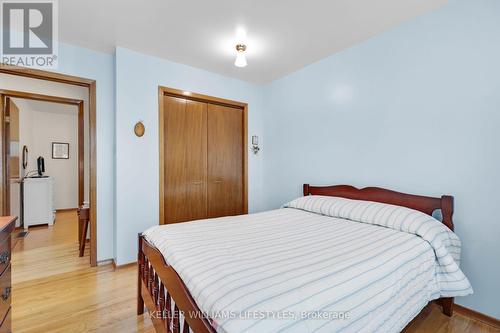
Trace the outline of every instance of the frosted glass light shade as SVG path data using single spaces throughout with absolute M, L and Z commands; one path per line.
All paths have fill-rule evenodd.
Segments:
M 234 65 L 237 67 L 246 67 L 247 65 L 247 61 L 244 53 L 242 52 L 238 52 L 236 58 Z

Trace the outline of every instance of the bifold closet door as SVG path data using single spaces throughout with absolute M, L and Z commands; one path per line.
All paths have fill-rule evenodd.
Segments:
M 174 223 L 206 218 L 207 214 L 207 104 L 174 97 L 164 96 L 164 143 L 165 151 L 164 162 L 165 166 L 164 185 L 165 214 L 163 223 Z
M 242 109 L 235 108 L 211 104 L 208 104 L 208 197 L 208 217 L 214 217 L 243 214 L 243 111 Z

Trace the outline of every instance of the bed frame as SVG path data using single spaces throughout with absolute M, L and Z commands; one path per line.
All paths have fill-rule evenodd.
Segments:
M 201 316 L 202 313 L 193 299 L 182 280 L 174 269 L 166 263 L 161 253 L 139 233 L 138 246 L 138 285 L 137 314 L 142 315 L 146 306 L 154 326 L 157 332 L 179 332 L 187 333 L 191 330 L 196 333 L 216 333 L 209 318 Z M 325 186 L 312 186 L 303 184 L 303 195 L 319 195 L 334 196 L 353 199 L 379 202 L 407 207 L 432 215 L 434 211 L 441 210 L 443 224 L 453 231 L 453 197 L 445 195 L 440 198 L 407 194 L 376 187 L 371 187 L 360 189 L 347 185 Z M 441 298 L 435 301 L 442 306 L 443 313 L 452 317 L 454 298 Z M 175 305 L 171 304 L 173 299 Z

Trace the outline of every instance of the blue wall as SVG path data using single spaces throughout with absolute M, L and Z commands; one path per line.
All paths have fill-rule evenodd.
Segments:
M 463 269 L 475 289 L 475 295 L 457 299 L 458 303 L 500 318 L 500 219 L 499 215 L 500 189 L 500 1 L 451 1 L 440 10 L 430 13 L 267 85 L 264 91 L 264 131 L 266 136 L 264 172 L 266 208 L 275 208 L 288 200 L 301 195 L 301 183 L 326 184 L 346 183 L 361 186 L 380 186 L 412 193 L 438 196 L 445 193 L 454 195 L 456 206 L 455 221 L 456 231 L 463 241 Z
M 162 59 L 144 55 L 124 48 L 116 48 L 116 180 L 116 258 L 118 265 L 135 261 L 137 253 L 137 234 L 152 226 L 157 225 L 159 220 L 159 159 L 158 116 L 158 89 L 159 85 L 248 103 L 248 135 L 262 135 L 262 87 Z M 261 210 L 262 158 L 249 153 L 249 212 Z M 140 120 L 144 122 L 147 131 L 144 137 L 138 139 L 133 133 L 133 125 Z

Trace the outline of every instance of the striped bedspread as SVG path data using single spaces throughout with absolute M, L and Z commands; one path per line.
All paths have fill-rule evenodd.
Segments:
M 410 322 L 429 301 L 444 296 L 458 296 L 472 293 L 471 286 L 459 267 L 460 240 L 441 223 L 427 215 L 404 207 L 330 197 L 310 196 L 287 203 L 283 209 L 255 214 L 152 227 L 144 233 L 149 242 L 156 246 L 181 277 L 200 309 L 214 320 L 214 326 L 218 332 L 398 332 Z

